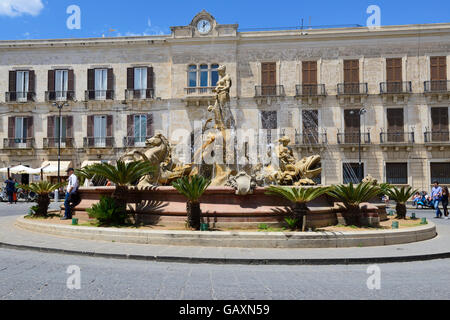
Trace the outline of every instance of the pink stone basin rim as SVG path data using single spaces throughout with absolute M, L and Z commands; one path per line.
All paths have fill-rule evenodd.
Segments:
M 280 197 L 270 195 L 266 195 L 267 188 L 256 188 L 252 195 L 240 196 L 236 195 L 234 189 L 229 187 L 209 187 L 201 199 L 201 206 L 203 218 L 208 222 L 221 223 L 284 223 L 284 219 L 289 213 L 290 202 Z M 156 187 L 150 190 L 139 190 L 135 188 L 129 188 L 128 201 L 132 210 L 145 220 L 153 220 L 157 218 L 159 222 L 184 222 L 186 218 L 186 198 L 173 187 Z M 325 195 L 308 204 L 309 212 L 307 219 L 307 227 L 324 227 L 338 224 L 338 216 L 343 210 L 343 206 L 338 205 L 334 199 Z M 115 187 L 93 187 L 89 188 L 79 188 L 82 201 L 75 210 L 77 215 L 86 214 L 85 210 L 100 200 L 101 196 L 110 196 L 114 191 Z M 362 205 L 363 213 L 369 217 L 380 217 L 383 221 L 386 212 L 384 204 L 373 204 L 367 203 Z

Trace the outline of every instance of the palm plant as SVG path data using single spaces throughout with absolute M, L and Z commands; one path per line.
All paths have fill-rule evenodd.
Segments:
M 397 219 L 406 219 L 406 215 L 407 211 L 406 204 L 407 201 L 412 198 L 412 196 L 419 190 L 413 190 L 412 187 L 407 187 L 405 186 L 400 189 L 396 187 L 394 187 L 390 189 L 386 192 L 386 195 L 388 195 L 390 199 L 391 199 L 397 202 L 396 203 Z
M 29 185 L 21 185 L 20 188 L 35 193 L 37 196 L 36 200 L 37 206 L 34 213 L 36 216 L 43 217 L 48 217 L 48 211 L 50 200 L 49 194 L 64 187 L 66 185 L 65 181 L 64 183 L 53 184 L 47 181 L 41 181 L 37 183 L 33 183 Z
M 75 170 L 75 174 L 78 178 L 80 182 L 80 185 L 83 185 L 86 180 L 92 180 L 95 176 L 95 174 L 91 173 L 89 170 L 90 167 L 92 167 L 92 165 L 84 167 L 85 168 Z
M 308 211 L 307 204 L 308 203 L 325 194 L 330 190 L 327 188 L 307 188 L 299 187 L 277 186 L 270 186 L 266 194 L 270 195 L 274 195 L 282 197 L 288 200 L 292 203 L 293 217 L 296 221 L 296 226 L 299 230 L 303 230 L 303 221 Z
M 172 183 L 173 186 L 176 190 L 187 198 L 187 209 L 188 223 L 190 227 L 196 230 L 200 230 L 201 209 L 199 200 L 211 183 L 211 180 L 210 180 L 198 175 L 190 177 L 184 177 Z
M 331 196 L 339 200 L 343 203 L 346 208 L 346 212 L 343 214 L 345 221 L 347 225 L 354 225 L 361 226 L 361 217 L 362 213 L 360 208 L 360 204 L 371 200 L 379 195 L 381 191 L 380 186 L 374 185 L 369 182 L 367 183 L 362 183 L 356 186 L 352 182 L 348 185 L 343 185 L 335 186 L 327 193 Z
M 148 162 L 142 161 L 138 161 L 126 163 L 120 160 L 114 165 L 105 163 L 99 164 L 95 164 L 84 169 L 85 173 L 90 176 L 98 176 L 107 179 L 116 185 L 116 188 L 112 196 L 118 205 L 125 210 L 127 202 L 128 188 L 129 186 L 138 181 L 144 176 L 149 174 L 154 171 L 154 167 Z

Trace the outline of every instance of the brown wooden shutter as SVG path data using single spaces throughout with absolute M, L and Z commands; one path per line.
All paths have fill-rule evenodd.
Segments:
M 95 69 L 88 69 L 87 77 L 88 95 L 88 99 L 90 100 L 94 100 L 95 98 Z
M 17 74 L 16 71 L 9 71 L 9 92 L 16 92 L 16 78 Z
M 47 136 L 51 141 L 55 136 L 54 132 L 55 128 L 55 116 L 49 116 L 47 119 Z
M 387 71 L 386 69 L 387 77 L 387 81 L 390 82 L 401 82 L 402 80 L 402 59 L 400 58 L 393 58 L 389 59 L 386 59 L 386 65 Z
M 317 83 L 317 62 L 315 61 L 306 61 L 302 63 L 302 68 L 303 84 L 307 84 L 316 85 Z
M 148 67 L 147 70 L 147 89 L 153 89 L 154 87 L 154 74 L 153 67 Z
M 404 110 L 401 108 L 397 108 L 395 109 L 387 109 L 387 118 L 388 126 L 387 130 L 388 134 L 388 142 L 404 142 Z
M 10 139 L 14 139 L 15 137 L 15 117 L 9 117 L 8 120 L 8 138 Z
M 68 70 L 68 100 L 74 100 L 74 70 Z
M 126 142 L 126 146 L 134 146 L 134 138 L 135 134 L 134 125 L 134 115 L 127 115 L 127 127 Z
M 73 116 L 67 116 L 66 120 L 67 122 L 66 137 L 72 139 L 73 137 Z
M 134 90 L 134 68 L 128 68 L 127 71 L 127 89 L 130 90 Z
M 345 139 L 346 143 L 358 143 L 359 141 L 359 136 L 358 136 L 360 128 L 360 120 L 359 111 L 360 110 L 357 109 L 353 110 L 345 110 L 344 112 L 345 134 Z
M 432 137 L 433 141 L 449 141 L 449 121 L 448 108 L 444 107 L 444 108 L 431 108 L 432 128 Z
M 55 70 L 49 70 L 48 73 L 48 91 L 51 92 L 55 91 Z
M 262 95 L 276 95 L 276 63 L 269 62 L 271 63 L 263 63 L 261 64 L 262 76 L 261 74 Z
M 147 136 L 149 137 L 153 137 L 154 135 L 154 121 L 153 114 L 148 114 L 147 117 Z
M 28 122 L 27 126 L 28 124 L 27 131 L 27 138 L 33 138 L 34 136 L 34 120 L 33 122 L 34 118 L 32 117 L 28 117 Z
M 34 70 L 30 70 L 29 73 L 29 90 L 27 91 L 31 92 L 35 92 L 35 72 Z
M 359 60 L 345 60 L 344 63 L 344 83 L 355 84 L 359 83 L 360 82 L 359 75 Z
M 107 137 L 112 137 L 113 135 L 113 117 L 112 115 L 108 115 L 107 118 Z
M 94 135 L 94 117 L 95 116 L 91 115 L 87 117 L 87 136 L 88 138 L 92 138 Z
M 111 100 L 113 99 L 114 81 L 114 76 L 113 69 L 111 68 L 109 68 L 107 72 L 107 89 L 108 91 L 106 97 L 107 99 Z

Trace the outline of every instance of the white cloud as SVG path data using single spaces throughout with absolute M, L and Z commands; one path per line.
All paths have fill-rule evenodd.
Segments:
M 35 16 L 39 15 L 41 11 L 44 7 L 42 0 L 0 0 L 0 16 L 3 15 L 11 17 L 15 17 L 28 14 L 29 15 Z

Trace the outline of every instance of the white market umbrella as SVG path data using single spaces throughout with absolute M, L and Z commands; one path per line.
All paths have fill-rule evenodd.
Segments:
M 10 168 L 10 174 L 35 174 L 35 169 L 31 169 L 31 168 L 20 165 L 12 168 Z

